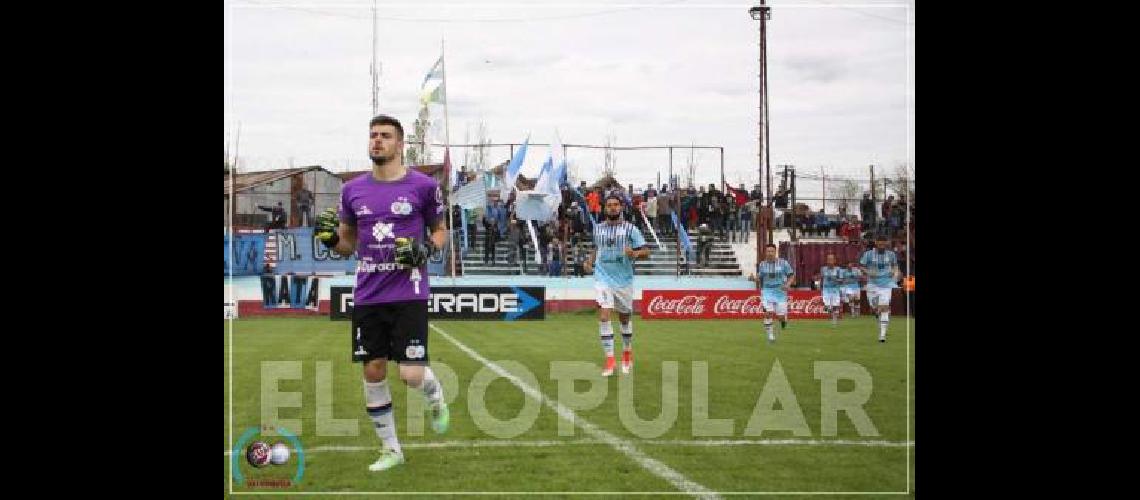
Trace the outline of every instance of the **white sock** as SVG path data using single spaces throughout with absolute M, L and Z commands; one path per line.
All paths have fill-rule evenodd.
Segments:
M 607 357 L 612 357 L 614 353 L 614 343 L 612 325 L 610 321 L 599 321 L 599 329 L 601 342 L 604 352 Z
M 889 312 L 880 312 L 880 322 L 879 320 L 880 327 L 880 336 L 885 338 L 889 321 Z
M 396 434 L 396 426 L 394 416 L 392 411 L 393 407 L 389 387 L 386 380 L 376 383 L 364 382 L 366 410 L 374 425 L 376 433 L 386 447 L 398 453 L 402 453 Z
M 772 336 L 773 332 L 773 320 L 770 318 L 765 318 L 764 322 L 765 328 L 766 331 L 769 336 Z
M 619 323 L 620 327 L 623 344 L 623 349 L 626 351 L 630 351 L 632 348 L 632 338 L 633 334 L 632 323 L 632 319 L 627 323 Z
M 431 406 L 436 406 L 443 401 L 443 394 L 442 385 L 439 383 L 430 367 L 425 366 L 424 369 L 423 379 L 421 385 L 418 389 L 422 392 Z

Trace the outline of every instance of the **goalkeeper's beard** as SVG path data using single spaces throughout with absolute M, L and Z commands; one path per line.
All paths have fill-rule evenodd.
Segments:
M 620 213 L 616 214 L 606 213 L 606 218 L 610 221 L 615 221 L 619 219 L 621 215 L 620 214 Z
M 370 159 L 371 159 L 374 165 L 382 167 L 392 163 L 396 159 L 395 155 L 391 156 L 392 157 L 374 156 L 370 155 Z

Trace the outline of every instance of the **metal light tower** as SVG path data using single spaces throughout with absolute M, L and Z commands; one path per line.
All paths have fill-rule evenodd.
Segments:
M 761 0 L 760 5 L 750 8 L 749 13 L 752 19 L 759 20 L 759 129 L 758 138 L 759 142 L 758 161 L 759 179 L 766 179 L 766 197 L 769 216 L 773 213 L 773 206 L 771 184 L 770 159 L 768 125 L 769 125 L 768 114 L 767 80 L 766 61 L 766 21 L 771 18 L 771 8 L 765 5 L 765 0 Z M 772 224 L 766 224 L 767 230 L 767 237 L 765 241 L 769 243 L 773 241 L 773 235 Z M 762 250 L 759 245 L 760 238 L 758 238 L 758 263 Z

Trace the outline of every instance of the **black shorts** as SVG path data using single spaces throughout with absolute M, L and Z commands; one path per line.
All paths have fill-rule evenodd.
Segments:
M 352 321 L 352 358 L 354 362 L 366 362 L 380 358 L 386 358 L 402 364 L 426 364 L 428 360 L 428 310 L 427 301 L 415 300 L 372 305 L 360 304 L 354 306 Z

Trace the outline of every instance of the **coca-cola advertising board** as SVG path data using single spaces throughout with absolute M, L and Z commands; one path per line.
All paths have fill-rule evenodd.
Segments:
M 642 318 L 647 319 L 761 319 L 763 315 L 759 291 L 745 290 L 643 290 L 641 303 L 643 307 Z M 817 318 L 822 319 L 827 318 L 820 291 L 816 290 L 793 290 L 788 292 L 788 317 L 792 319 Z

